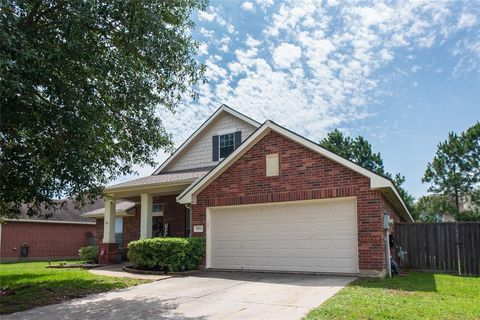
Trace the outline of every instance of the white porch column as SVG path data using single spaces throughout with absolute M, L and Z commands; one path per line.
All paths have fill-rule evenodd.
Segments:
M 105 207 L 104 222 L 104 226 L 103 243 L 115 243 L 115 218 L 116 206 L 116 202 L 115 198 L 106 196 L 105 201 Z
M 141 212 L 140 235 L 140 239 L 151 238 L 152 236 L 152 195 L 150 194 L 141 194 Z

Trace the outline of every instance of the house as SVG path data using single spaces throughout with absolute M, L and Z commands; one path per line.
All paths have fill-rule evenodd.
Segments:
M 69 259 L 78 258 L 78 251 L 80 247 L 90 245 L 94 243 L 95 228 L 95 220 L 79 216 L 82 212 L 97 208 L 104 206 L 103 199 L 98 199 L 93 205 L 89 205 L 81 210 L 76 207 L 72 199 L 57 200 L 57 205 L 62 205 L 59 209 L 54 211 L 43 208 L 39 216 L 35 216 L 31 217 L 26 214 L 27 210 L 27 206 L 22 206 L 20 216 L 16 219 L 4 219 L 0 224 L 0 262 L 53 259 L 51 260 Z
M 323 148 L 317 144 L 271 121 L 261 124 L 223 104 L 219 109 L 198 128 L 152 175 L 111 186 L 105 189 L 108 195 L 104 210 L 96 215 L 103 262 L 116 262 L 118 255 L 115 233 L 116 218 L 123 217 L 123 244 L 133 240 L 159 236 L 206 237 L 207 246 L 204 268 L 211 269 L 282 271 L 352 274 L 370 276 L 385 276 L 387 266 L 387 246 L 384 219 L 385 212 L 391 221 L 413 221 L 407 208 L 391 180 L 370 171 Z M 117 209 L 119 199 L 130 202 L 130 207 Z

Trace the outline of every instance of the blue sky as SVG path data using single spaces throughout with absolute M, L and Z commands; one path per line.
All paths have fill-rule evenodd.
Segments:
M 338 128 L 353 136 L 363 135 L 371 142 L 375 151 L 381 152 L 386 169 L 393 173 L 399 172 L 406 176 L 406 188 L 417 197 L 426 194 L 428 186 L 420 182 L 427 164 L 433 157 L 438 143 L 446 138 L 449 131 L 461 132 L 480 119 L 480 1 L 334 1 L 294 1 L 250 0 L 246 1 L 212 1 L 206 11 L 194 13 L 196 26 L 191 35 L 201 43 L 197 58 L 206 65 L 208 83 L 198 86 L 199 98 L 196 102 L 185 99 L 174 115 L 160 108 L 159 112 L 168 131 L 172 133 L 177 146 L 182 142 L 221 104 L 225 103 L 261 122 L 268 118 L 315 141 L 319 141 L 328 131 Z M 138 167 L 140 176 L 151 174 L 154 168 Z M 160 152 L 156 161 L 161 162 L 168 156 Z

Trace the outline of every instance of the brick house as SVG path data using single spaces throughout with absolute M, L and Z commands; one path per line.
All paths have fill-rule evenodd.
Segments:
M 53 212 L 45 209 L 43 209 L 39 216 L 30 217 L 26 213 L 27 209 L 25 205 L 21 209 L 21 213 L 18 219 L 4 219 L 0 225 L 0 262 L 44 260 L 49 259 L 56 260 L 78 258 L 78 248 L 93 244 L 96 227 L 95 220 L 80 216 L 81 212 L 104 206 L 102 199 L 98 199 L 95 204 L 89 205 L 81 210 L 75 208 L 74 202 L 70 199 L 58 200 L 64 204 L 61 208 Z M 28 252 L 24 247 L 28 246 Z
M 368 276 L 384 276 L 387 270 L 388 232 L 394 233 L 388 221 L 413 221 L 407 208 L 391 180 L 365 169 L 270 121 L 261 124 L 223 105 L 150 176 L 111 186 L 106 189 L 108 196 L 105 208 L 97 212 L 97 236 L 100 241 L 103 262 L 113 262 L 118 256 L 118 233 L 123 233 L 122 246 L 134 239 L 158 236 L 207 237 L 205 269 L 281 271 L 357 274 Z M 129 203 L 128 209 L 116 201 L 120 199 Z M 119 218 L 124 219 L 120 227 Z

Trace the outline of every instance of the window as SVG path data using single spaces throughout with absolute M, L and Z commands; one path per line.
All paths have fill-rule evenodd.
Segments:
M 215 162 L 223 159 L 229 156 L 241 143 L 241 131 L 233 131 L 236 129 L 232 129 L 233 133 L 223 134 L 216 135 L 212 136 L 212 161 Z
M 278 176 L 279 174 L 279 158 L 277 153 L 275 154 L 268 154 L 266 157 L 266 175 L 269 176 Z
M 118 217 L 116 218 L 115 219 L 115 243 L 122 245 L 123 235 L 123 219 L 122 217 Z
M 163 203 L 153 203 L 152 206 L 152 216 L 163 216 L 164 208 L 164 207 Z
M 231 133 L 230 134 L 226 134 L 222 135 L 219 136 L 219 158 L 222 159 L 227 157 L 234 149 L 234 135 L 235 134 Z

